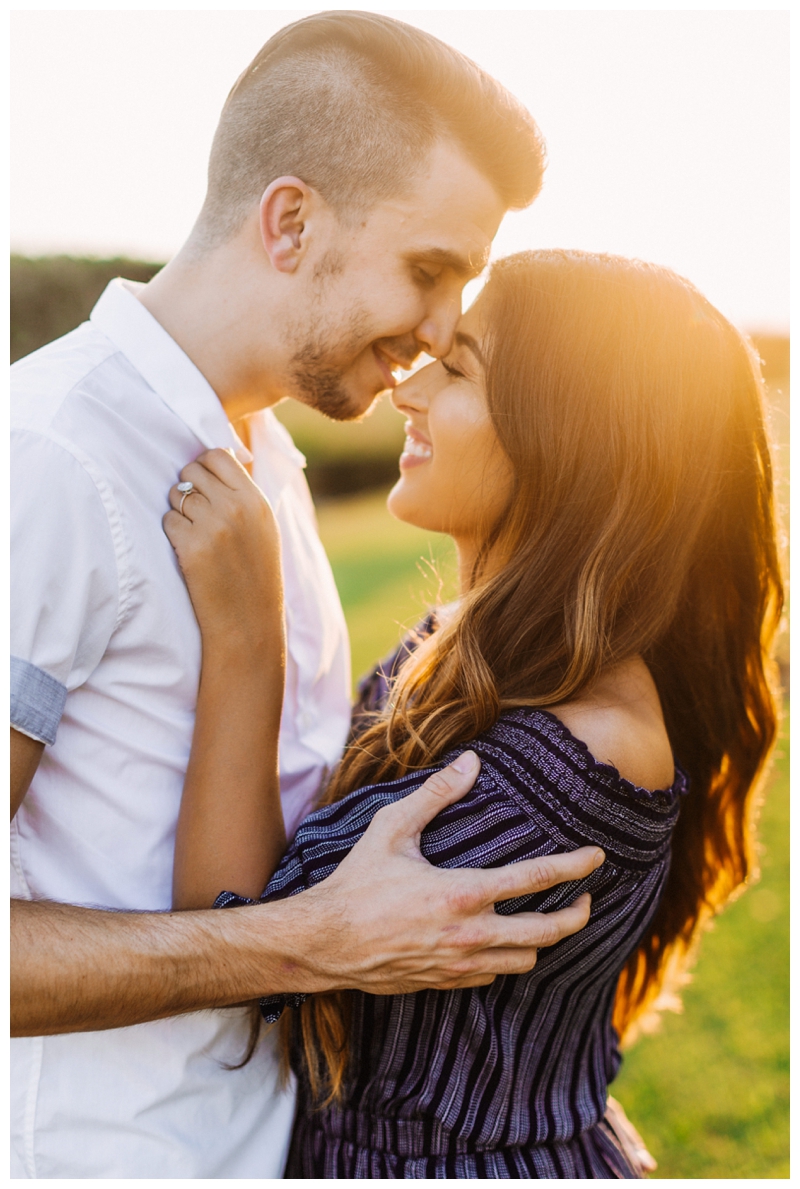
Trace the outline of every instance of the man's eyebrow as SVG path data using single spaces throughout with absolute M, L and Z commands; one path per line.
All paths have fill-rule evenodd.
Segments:
M 472 351 L 481 366 L 485 368 L 485 359 L 475 338 L 467 333 L 461 331 L 457 331 L 454 337 L 455 344 L 465 346 Z
M 478 276 L 483 270 L 488 262 L 489 254 L 488 248 L 476 256 L 465 256 L 452 250 L 439 247 L 431 247 L 418 250 L 410 254 L 410 259 L 416 261 L 442 265 L 451 269 L 457 276 L 469 279 Z

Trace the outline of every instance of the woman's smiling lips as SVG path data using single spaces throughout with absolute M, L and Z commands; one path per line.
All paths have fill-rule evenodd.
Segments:
M 428 462 L 432 457 L 432 443 L 408 420 L 405 426 L 406 435 L 403 450 L 400 456 L 399 465 L 401 470 L 408 469 Z

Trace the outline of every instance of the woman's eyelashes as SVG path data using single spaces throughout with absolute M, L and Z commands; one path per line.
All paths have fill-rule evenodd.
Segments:
M 466 378 L 465 373 L 451 364 L 447 363 L 444 359 L 440 359 L 439 361 L 448 375 L 460 378 Z

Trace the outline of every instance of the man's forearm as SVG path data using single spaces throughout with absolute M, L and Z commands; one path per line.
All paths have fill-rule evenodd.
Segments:
M 487 984 L 497 975 L 525 973 L 535 965 L 538 946 L 551 945 L 584 927 L 589 917 L 589 895 L 552 913 L 523 912 L 509 916 L 495 913 L 495 903 L 535 894 L 562 882 L 573 883 L 589 876 L 605 858 L 594 845 L 488 870 L 447 870 L 427 864 L 419 850 L 420 834 L 435 815 L 470 789 L 477 773 L 477 757 L 467 752 L 396 804 L 382 808 L 336 870 L 320 883 L 284 900 L 242 908 L 161 913 L 114 912 L 45 902 L 12 901 L 12 1034 L 20 1036 L 108 1029 L 287 992 L 316 992 L 352 988 L 381 996 Z
M 119 1027 L 192 1011 L 243 1002 L 261 995 L 301 989 L 302 973 L 294 967 L 290 956 L 298 944 L 298 914 L 290 901 L 244 909 L 171 913 L 136 913 L 103 911 L 47 902 L 12 901 L 11 934 L 11 1035 L 43 1035 Z

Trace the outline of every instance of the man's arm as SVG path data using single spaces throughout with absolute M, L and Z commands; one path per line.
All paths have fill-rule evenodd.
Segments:
M 44 744 L 23 734 L 12 727 L 10 731 L 10 774 L 11 796 L 11 820 L 15 816 L 26 794 L 38 766 L 44 748 Z
M 466 753 L 463 773 L 451 764 L 402 801 L 381 810 L 357 845 L 330 878 L 292 899 L 248 908 L 155 914 L 105 911 L 43 902 L 12 903 L 12 1035 L 40 1035 L 118 1027 L 199 1009 L 239 1003 L 264 995 L 354 988 L 377 994 L 483 985 L 499 974 L 524 972 L 535 965 L 537 948 L 581 929 L 588 919 L 589 896 L 553 914 L 522 913 L 504 917 L 494 912 L 493 903 L 587 876 L 604 858 L 596 847 L 497 869 L 448 871 L 429 865 L 418 850 L 421 831 L 443 807 L 467 793 L 479 771 L 476 758 Z

